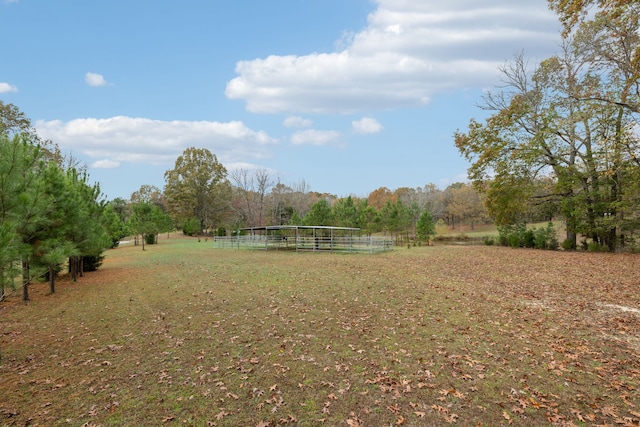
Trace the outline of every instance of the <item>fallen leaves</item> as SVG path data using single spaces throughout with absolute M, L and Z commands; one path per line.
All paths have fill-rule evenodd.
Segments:
M 120 292 L 127 297 L 138 288 L 115 283 L 91 289 L 105 294 L 76 308 L 103 306 L 107 297 L 110 309 L 101 311 L 99 318 L 63 319 L 53 327 L 34 316 L 30 325 L 3 326 L 2 345 L 7 363 L 0 368 L 0 387 L 13 393 L 0 396 L 0 423 L 25 424 L 29 416 L 35 424 L 49 425 L 48 417 L 61 414 L 72 424 L 92 423 L 106 425 L 129 416 L 133 426 L 141 420 L 184 425 L 239 425 L 273 427 L 300 423 L 357 426 L 382 425 L 639 425 L 640 360 L 634 343 L 637 338 L 640 274 L 628 266 L 624 276 L 612 274 L 622 264 L 633 264 L 638 258 L 619 258 L 574 254 L 450 247 L 394 253 L 374 258 L 340 257 L 328 258 L 250 253 L 226 254 L 198 261 L 199 253 L 190 253 L 178 275 L 169 267 L 144 270 L 141 275 L 162 271 L 150 287 L 140 280 L 136 312 L 122 311 L 118 304 Z M 58 318 L 44 299 L 37 310 L 50 320 Z M 28 411 L 14 396 L 33 396 L 35 411 Z M 2 321 L 11 325 L 17 315 L 4 309 Z M 87 398 L 80 409 L 70 404 L 79 393 Z M 201 276 L 187 277 L 194 262 Z M 68 330 L 54 337 L 63 323 Z

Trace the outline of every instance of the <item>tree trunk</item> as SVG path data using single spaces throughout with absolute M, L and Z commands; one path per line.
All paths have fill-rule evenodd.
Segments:
M 23 288 L 23 293 L 22 300 L 26 302 L 27 301 L 29 301 L 29 297 L 28 288 L 30 281 L 29 265 L 29 261 L 27 260 L 23 260 L 22 263 Z
M 50 291 L 52 294 L 55 293 L 55 279 L 56 273 L 52 265 L 49 268 L 49 277 Z
M 5 279 L 4 272 L 4 268 L 2 267 L 0 267 L 0 302 L 6 301 L 5 300 L 5 294 L 4 277 Z
M 78 269 L 78 265 L 77 256 L 73 256 L 69 258 L 69 272 L 71 276 L 73 282 L 77 282 Z

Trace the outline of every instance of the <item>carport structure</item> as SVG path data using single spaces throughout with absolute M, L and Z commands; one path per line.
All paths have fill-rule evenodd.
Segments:
M 393 239 L 376 236 L 361 236 L 360 228 L 323 226 L 281 225 L 277 226 L 269 226 L 242 228 L 237 231 L 234 236 L 214 238 L 214 247 L 221 248 L 245 248 L 271 250 L 318 251 L 341 252 L 378 252 L 392 250 L 393 246 Z

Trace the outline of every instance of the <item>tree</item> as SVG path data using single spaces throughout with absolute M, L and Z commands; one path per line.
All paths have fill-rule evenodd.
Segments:
M 151 185 L 141 185 L 140 189 L 132 193 L 130 199 L 131 203 L 148 202 L 152 203 L 160 207 L 164 207 L 165 203 L 164 201 L 164 197 L 161 191 L 158 187 Z
M 144 252 L 145 248 L 146 236 L 153 232 L 153 228 L 152 222 L 154 205 L 146 200 L 132 205 L 132 216 L 130 220 L 130 229 L 137 235 L 141 235 L 141 241 L 142 249 Z
M 27 255 L 23 252 L 28 248 L 23 245 L 24 234 L 33 227 L 33 219 L 41 222 L 42 216 L 38 213 L 42 205 L 35 205 L 39 208 L 31 211 L 34 217 L 26 216 L 30 211 L 29 207 L 33 205 L 37 187 L 36 173 L 40 160 L 40 155 L 38 150 L 26 141 L 24 137 L 17 135 L 11 138 L 5 134 L 0 134 L 0 300 L 4 300 L 6 284 L 12 284 L 15 273 L 14 266 L 16 261 Z
M 42 139 L 33 127 L 30 119 L 16 106 L 12 104 L 6 104 L 0 100 L 0 133 L 11 137 L 16 135 L 20 135 L 34 145 L 40 146 L 43 150 L 42 154 L 46 159 L 55 161 L 58 165 L 62 164 L 63 159 L 59 149 L 52 141 Z
M 16 134 L 28 134 L 33 132 L 31 122 L 19 108 L 12 104 L 6 104 L 0 100 L 0 133 L 9 136 Z
M 343 227 L 359 227 L 359 217 L 356 205 L 352 197 L 349 196 L 346 198 L 339 199 L 332 208 L 333 225 Z
M 640 113 L 640 34 L 638 33 L 640 16 L 640 3 L 634 0 L 549 0 L 549 7 L 558 13 L 565 28 L 564 34 L 568 36 L 573 30 L 583 42 L 583 49 L 591 56 L 590 65 L 593 71 L 603 73 L 610 80 L 617 80 L 620 90 L 610 91 L 586 91 L 573 94 L 577 99 L 600 101 L 617 105 L 634 113 Z M 593 5 L 598 8 L 591 14 Z
M 423 210 L 420 216 L 416 225 L 416 236 L 418 240 L 423 241 L 429 241 L 436 235 L 435 223 L 431 214 L 428 210 Z
M 60 156 L 54 144 L 40 139 L 26 117 L 14 106 L 0 102 L 0 301 L 4 298 L 5 284 L 12 284 L 17 274 L 14 266 L 20 264 L 22 268 L 22 296 L 25 301 L 29 300 L 29 285 L 32 279 L 48 273 L 51 292 L 55 292 L 55 277 L 67 256 L 74 280 L 76 271 L 73 267 L 82 265 L 82 260 L 88 257 L 97 258 L 108 245 L 101 215 L 104 207 L 98 186 L 86 185 L 87 174 L 79 175 L 73 168 L 65 171 L 61 168 Z
M 85 271 L 95 271 L 101 264 L 104 251 L 112 246 L 112 241 L 103 222 L 103 213 L 107 204 L 98 184 L 88 185 L 89 176 L 84 172 L 80 173 L 74 168 L 66 171 L 68 181 L 76 198 L 75 207 L 73 211 L 74 219 L 74 226 L 70 228 L 69 240 L 73 242 L 78 250 L 78 254 L 69 258 L 69 271 L 74 282 L 79 277 L 83 276 Z
M 634 0 L 548 0 L 549 7 L 559 15 L 560 20 L 563 24 L 565 28 L 565 32 L 567 32 L 587 19 L 591 7 L 596 6 L 599 8 L 598 14 L 611 15 L 620 14 L 621 10 L 632 7 L 637 2 Z
M 378 210 L 369 205 L 367 199 L 359 199 L 357 203 L 358 220 L 357 221 L 361 229 L 369 234 L 383 230 L 382 229 L 381 220 L 380 215 Z
M 393 202 L 389 199 L 380 211 L 380 218 L 383 229 L 389 232 L 393 235 L 396 235 L 402 232 L 408 233 L 411 223 L 411 217 L 409 209 L 399 200 Z
M 468 172 L 477 187 L 485 189 L 490 208 L 499 224 L 516 221 L 514 214 L 524 208 L 535 192 L 535 182 L 541 176 L 552 176 L 556 183 L 553 194 L 543 196 L 558 199 L 561 213 L 566 220 L 567 238 L 574 247 L 578 232 L 613 250 L 617 242 L 616 234 L 622 214 L 620 192 L 624 185 L 620 171 L 623 164 L 630 165 L 623 157 L 636 157 L 637 143 L 631 131 L 631 111 L 611 102 L 596 102 L 575 95 L 579 93 L 612 93 L 617 90 L 625 90 L 620 80 L 606 78 L 589 66 L 593 58 L 586 46 L 584 33 L 566 41 L 562 54 L 545 60 L 535 70 L 530 70 L 521 54 L 515 61 L 502 69 L 504 80 L 503 90 L 495 94 L 487 94 L 484 108 L 496 112 L 483 125 L 472 120 L 467 134 L 455 133 L 456 144 L 463 155 L 473 162 Z
M 151 244 L 156 242 L 158 234 L 169 230 L 172 226 L 172 222 L 168 215 L 157 205 L 149 201 L 142 201 L 132 205 L 132 209 L 133 213 L 130 222 L 130 227 L 133 232 L 141 235 L 142 246 L 142 250 L 145 251 L 145 243 Z
M 475 224 L 486 217 L 486 211 L 484 207 L 484 200 L 480 193 L 470 185 L 465 183 L 457 183 L 449 186 L 445 191 L 445 197 L 448 202 L 446 207 L 446 211 L 453 227 L 454 223 L 454 218 L 458 218 L 462 222 L 470 224 L 472 229 L 474 229 Z
M 42 175 L 46 165 L 43 153 L 39 146 L 33 145 L 24 134 L 15 134 L 11 140 L 5 135 L 0 135 L 1 154 L 0 179 L 0 216 L 1 222 L 7 224 L 5 236 L 13 235 L 15 239 L 10 242 L 3 252 L 16 254 L 19 258 L 9 261 L 12 263 L 19 260 L 22 266 L 22 293 L 24 302 L 29 300 L 29 285 L 36 271 L 31 269 L 31 263 L 34 245 L 37 241 L 38 232 L 48 225 L 47 211 L 48 199 L 45 189 L 45 182 Z M 4 265 L 2 269 L 11 270 L 11 266 Z
M 307 213 L 315 202 L 319 199 L 316 195 L 309 192 L 309 188 L 306 182 L 303 180 L 291 186 L 278 182 L 271 188 L 271 192 L 265 197 L 265 205 L 270 213 L 271 219 L 271 223 L 279 225 L 288 224 L 298 225 L 301 223 L 295 223 L 293 219 L 303 218 Z
M 393 194 L 387 187 L 381 187 L 369 193 L 368 200 L 369 205 L 379 210 L 385 206 L 387 202 L 395 202 L 397 199 L 397 195 Z
M 107 204 L 103 212 L 103 216 L 101 221 L 104 225 L 111 242 L 111 248 L 116 248 L 119 244 L 120 240 L 129 234 L 129 231 L 126 223 L 120 217 L 112 201 Z
M 131 214 L 131 206 L 130 202 L 124 199 L 120 198 L 116 198 L 109 202 L 109 206 L 111 206 L 113 210 L 125 224 L 128 220 L 128 219 Z
M 49 163 L 43 175 L 47 200 L 47 209 L 46 213 L 47 219 L 46 226 L 40 227 L 34 240 L 34 255 L 33 264 L 44 268 L 49 281 L 50 293 L 55 293 L 55 283 L 57 275 L 63 264 L 67 259 L 81 255 L 72 239 L 77 224 L 81 219 L 77 216 L 78 210 L 78 197 L 63 171 L 59 169 L 57 165 Z
M 304 225 L 317 226 L 328 226 L 332 225 L 333 220 L 332 211 L 331 207 L 325 198 L 319 200 L 313 205 L 308 213 L 304 217 L 303 221 Z
M 228 211 L 231 198 L 231 186 L 227 178 L 227 169 L 218 161 L 216 156 L 206 149 L 187 148 L 176 160 L 174 169 L 165 172 L 166 183 L 164 193 L 167 203 L 168 211 L 177 224 L 182 224 L 190 218 L 195 217 L 199 219 L 201 231 L 213 227 L 223 221 Z
M 265 199 L 268 191 L 273 186 L 273 181 L 267 170 L 261 169 L 251 172 L 246 169 L 235 169 L 230 174 L 230 178 L 234 183 L 237 203 L 234 203 L 236 210 L 242 219 L 238 222 L 250 227 L 264 224 Z

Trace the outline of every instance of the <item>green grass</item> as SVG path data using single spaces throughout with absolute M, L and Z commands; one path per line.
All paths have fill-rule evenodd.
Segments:
M 607 304 L 639 309 L 637 257 L 520 250 L 491 247 L 421 247 L 374 255 L 217 250 L 208 242 L 184 238 L 163 239 L 145 251 L 129 245 L 108 252 L 104 267 L 72 283 L 62 280 L 55 295 L 47 295 L 46 283 L 33 285 L 32 302 L 24 306 L 17 295 L 0 305 L 0 425 L 214 425 L 218 426 L 295 425 L 438 425 L 455 422 L 460 425 L 549 425 L 555 421 L 580 425 L 638 421 L 640 370 L 638 339 L 639 314 L 603 308 Z
M 456 226 L 458 227 L 454 229 L 448 228 L 445 230 L 440 230 L 439 236 L 450 237 L 456 237 L 465 236 L 468 238 L 475 238 L 480 239 L 485 236 L 496 237 L 499 235 L 497 228 L 494 224 L 483 224 L 475 225 L 472 230 L 471 225 L 465 224 Z M 566 231 L 564 221 L 552 221 L 557 232 L 560 241 L 564 240 Z M 548 222 L 535 223 L 527 224 L 527 228 L 543 228 L 547 227 Z

